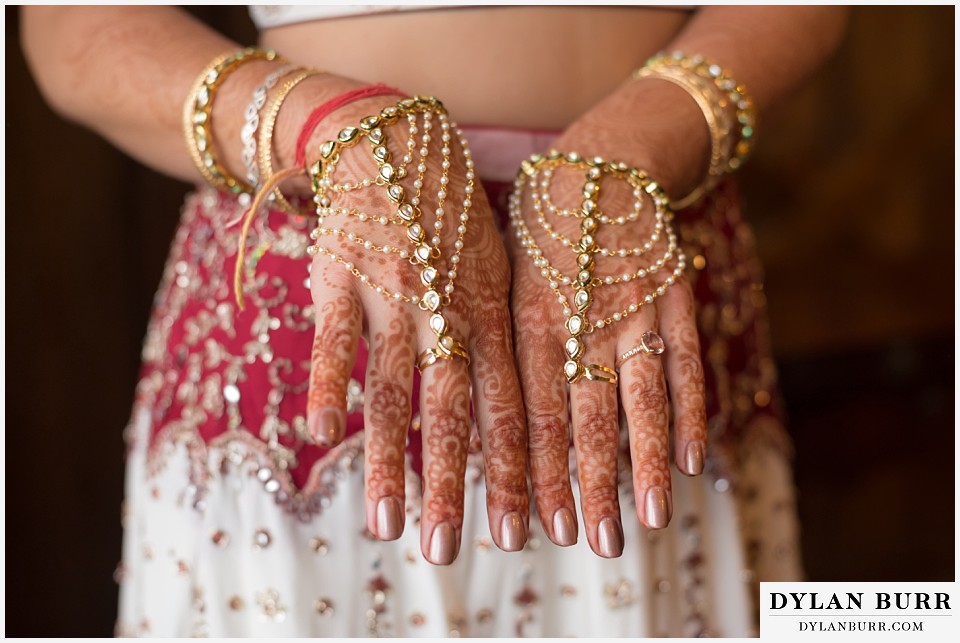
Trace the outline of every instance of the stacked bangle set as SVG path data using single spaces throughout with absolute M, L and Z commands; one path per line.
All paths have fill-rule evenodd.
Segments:
M 658 78 L 675 84 L 685 90 L 697 103 L 707 123 L 711 145 L 711 155 L 707 173 L 700 185 L 686 196 L 671 200 L 673 209 L 680 210 L 696 202 L 713 188 L 725 174 L 737 170 L 749 156 L 753 148 L 756 123 L 756 115 L 753 101 L 745 87 L 734 79 L 730 71 L 700 55 L 689 56 L 681 52 L 660 53 L 648 59 L 645 65 L 632 73 L 635 79 Z
M 276 208 L 293 215 L 316 214 L 317 222 L 308 251 L 311 256 L 326 256 L 386 299 L 415 305 L 428 314 L 428 326 L 436 336 L 436 345 L 419 354 L 416 365 L 421 371 L 440 360 L 459 359 L 469 364 L 470 356 L 465 345 L 455 334 L 445 311 L 452 297 L 470 215 L 475 178 L 470 152 L 462 133 L 436 98 L 418 96 L 398 102 L 341 130 L 335 139 L 320 146 L 320 159 L 307 169 L 314 194 L 314 207 L 300 211 L 286 199 L 274 180 L 272 137 L 275 121 L 288 95 L 302 81 L 321 72 L 287 64 L 274 52 L 248 48 L 218 56 L 199 75 L 183 108 L 185 141 L 198 171 L 211 186 L 238 194 L 244 206 L 251 204 L 250 194 L 259 193 L 247 215 L 246 229 L 266 191 Z M 255 60 L 284 62 L 258 86 L 244 112 L 245 122 L 241 130 L 242 159 L 247 173 L 243 179 L 231 175 L 217 155 L 211 129 L 213 103 L 216 92 L 227 76 L 246 62 Z M 394 291 L 365 274 L 353 261 L 320 243 L 325 236 L 340 237 L 362 252 L 395 256 L 406 261 L 417 271 L 424 290 L 419 294 Z M 376 176 L 337 184 L 335 174 L 342 157 L 363 141 L 367 141 L 376 169 Z M 366 189 L 383 189 L 395 211 L 391 216 L 367 214 L 347 202 L 354 193 Z M 362 231 L 363 226 L 403 226 L 406 244 L 378 244 Z M 360 97 L 396 92 L 381 85 L 351 91 L 318 108 L 323 114 Z M 404 120 L 408 128 L 403 156 L 395 162 L 390 147 L 394 129 Z M 241 237 L 237 260 L 237 302 L 242 306 L 240 279 L 245 233 Z M 452 182 L 462 183 L 462 201 L 453 207 L 447 201 Z M 427 157 L 439 155 L 439 177 L 428 177 Z M 316 122 L 305 124 L 301 139 L 310 133 Z M 438 186 L 434 194 L 426 195 L 427 184 Z M 450 162 L 454 153 L 460 153 L 463 163 Z M 462 168 L 463 176 L 451 177 L 454 168 Z M 278 88 L 268 100 L 269 91 L 279 84 Z

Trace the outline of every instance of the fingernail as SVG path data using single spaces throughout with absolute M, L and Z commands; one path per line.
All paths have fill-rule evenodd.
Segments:
M 671 516 L 672 510 L 670 498 L 665 489 L 659 486 L 653 486 L 647 492 L 645 498 L 645 515 L 647 526 L 652 529 L 660 529 L 666 527 L 669 522 Z
M 456 534 L 452 525 L 448 522 L 444 522 L 439 524 L 435 527 L 431 537 L 430 550 L 430 562 L 437 565 L 448 565 L 453 562 L 455 556 L 456 544 Z
M 519 551 L 525 545 L 526 539 L 526 530 L 522 518 L 518 512 L 509 512 L 501 519 L 500 543 L 501 549 L 508 552 Z
M 561 546 L 569 546 L 575 544 L 577 540 L 577 534 L 576 525 L 572 514 L 568 508 L 561 508 L 554 513 L 553 520 L 553 528 L 555 543 Z
M 693 441 L 688 444 L 686 451 L 686 472 L 690 475 L 699 475 L 703 472 L 704 464 L 704 452 L 703 443 L 699 441 Z
M 622 554 L 624 545 L 622 529 L 618 520 L 612 517 L 608 517 L 601 520 L 598 529 L 598 535 L 600 554 L 605 557 L 610 558 L 614 558 L 618 557 Z
M 310 427 L 311 434 L 317 443 L 323 447 L 328 447 L 336 445 L 342 439 L 343 429 L 343 422 L 341 418 L 341 413 L 336 409 L 326 409 L 321 412 L 314 414 L 310 419 Z
M 378 504 L 376 517 L 377 521 L 377 536 L 382 540 L 396 540 L 402 534 L 403 520 L 399 500 L 394 497 L 385 497 L 380 500 Z

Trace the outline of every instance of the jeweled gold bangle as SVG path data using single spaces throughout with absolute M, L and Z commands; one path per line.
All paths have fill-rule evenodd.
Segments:
M 289 74 L 302 68 L 291 65 L 283 65 L 266 76 L 265 81 L 254 90 L 250 101 L 244 111 L 245 121 L 240 133 L 242 149 L 241 155 L 246 171 L 246 180 L 257 190 L 260 185 L 260 175 L 257 163 L 257 133 L 259 129 L 260 114 L 266 104 L 267 94 L 280 79 Z
M 731 113 L 725 98 L 717 92 L 711 83 L 699 76 L 674 67 L 653 65 L 640 68 L 634 72 L 634 78 L 658 78 L 672 83 L 684 89 L 695 101 L 702 112 L 707 124 L 710 140 L 710 157 L 707 172 L 700 184 L 684 197 L 671 200 L 672 207 L 677 210 L 683 209 L 696 202 L 716 185 L 728 168 L 731 153 L 730 134 L 732 130 Z
M 254 188 L 247 183 L 231 175 L 218 159 L 215 151 L 211 127 L 213 102 L 217 91 L 227 76 L 242 64 L 254 60 L 265 60 L 269 61 L 281 59 L 273 50 L 263 50 L 252 48 L 246 48 L 241 50 L 222 54 L 209 63 L 198 76 L 184 104 L 183 115 L 183 127 L 187 147 L 196 167 L 205 180 L 214 187 L 235 193 L 252 192 Z
M 289 79 L 281 86 L 266 110 L 259 132 L 257 150 L 259 170 L 262 184 L 269 182 L 274 173 L 272 162 L 272 137 L 277 117 L 284 102 L 292 90 L 300 83 L 309 77 L 325 73 L 315 69 L 305 69 Z M 278 186 L 273 193 L 273 197 L 276 207 L 289 214 L 297 216 L 310 216 L 314 214 L 312 206 L 300 211 L 288 202 Z
M 756 112 L 753 101 L 744 85 L 737 82 L 729 70 L 699 55 L 688 56 L 681 52 L 666 53 L 662 52 L 647 61 L 645 66 L 650 67 L 666 66 L 689 70 L 710 81 L 726 96 L 734 107 L 739 136 L 733 148 L 728 165 L 728 171 L 733 171 L 739 168 L 752 151 L 756 125 Z

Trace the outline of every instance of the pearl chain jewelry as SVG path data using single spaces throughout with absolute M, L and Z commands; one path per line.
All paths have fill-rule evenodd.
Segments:
M 570 335 L 563 345 L 568 359 L 562 368 L 569 384 L 575 383 L 584 377 L 590 380 L 617 383 L 616 371 L 602 365 L 582 363 L 585 336 L 635 313 L 644 305 L 649 305 L 682 275 L 685 268 L 685 256 L 679 247 L 671 225 L 672 217 L 667 198 L 660 187 L 642 171 L 622 163 L 608 162 L 599 157 L 585 158 L 574 152 L 564 154 L 552 150 L 547 156 L 536 154 L 522 163 L 509 204 L 510 219 L 520 244 L 555 294 L 566 319 L 565 326 Z M 643 244 L 630 250 L 604 248 L 597 243 L 596 236 L 602 222 L 620 221 L 603 213 L 599 207 L 600 188 L 603 178 L 625 180 L 633 188 L 635 198 L 640 199 L 644 193 L 651 199 L 655 207 L 653 232 Z M 563 237 L 550 226 L 543 210 L 543 194 L 550 181 L 545 184 L 542 176 L 560 166 L 571 166 L 585 171 L 585 180 L 581 194 L 580 208 L 566 213 L 580 219 L 580 238 L 575 242 Z M 674 258 L 677 264 L 666 278 L 638 301 L 607 317 L 588 319 L 587 314 L 592 305 L 594 288 L 650 277 L 659 272 Z M 524 188 L 529 188 L 533 204 L 534 217 L 549 239 L 557 241 L 576 254 L 577 275 L 573 277 L 564 274 L 550 263 L 528 226 L 521 205 Z M 615 276 L 600 277 L 595 275 L 596 255 L 617 259 L 640 255 L 652 249 L 662 233 L 666 235 L 666 249 L 661 257 L 647 266 Z M 572 306 L 560 286 L 569 286 L 575 289 Z M 634 203 L 634 212 L 641 209 Z
M 541 189 L 537 189 L 538 182 L 535 177 L 531 177 L 530 186 L 539 225 L 554 239 L 559 240 L 565 247 L 573 247 L 573 242 L 555 230 L 547 220 L 542 208 L 543 205 L 559 216 L 577 216 L 578 211 L 568 210 L 560 210 L 550 202 L 548 192 L 549 182 L 546 178 L 538 183 Z M 603 256 L 620 257 L 639 256 L 651 250 L 660 237 L 663 227 L 663 209 L 657 208 L 655 215 L 654 231 L 642 246 L 613 249 L 598 247 L 597 252 Z M 611 218 L 601 212 L 597 212 L 595 218 L 602 224 L 622 225 L 637 220 L 643 203 L 643 188 L 635 177 L 628 175 L 626 179 L 633 188 L 634 204 L 631 216 Z M 597 181 L 589 180 L 583 186 L 583 197 L 592 203 L 600 192 Z M 552 175 L 553 171 L 547 167 L 541 174 L 545 176 Z
M 363 283 L 388 299 L 416 304 L 423 310 L 430 313 L 429 326 L 437 336 L 436 348 L 426 350 L 418 357 L 417 366 L 421 370 L 441 359 L 461 358 L 469 363 L 469 356 L 464 345 L 449 333 L 449 322 L 443 310 L 451 301 L 468 223 L 475 177 L 471 155 L 461 130 L 450 120 L 444 107 L 434 98 L 419 96 L 385 108 L 379 114 L 362 118 L 358 127 L 347 127 L 340 131 L 336 139 L 321 145 L 321 158 L 310 169 L 318 222 L 311 236 L 316 242 L 307 249 L 311 255 L 323 254 L 341 265 Z M 319 238 L 329 235 L 339 236 L 374 253 L 396 255 L 418 268 L 425 292 L 421 295 L 393 291 L 376 282 L 339 254 L 320 245 Z M 452 250 L 441 250 L 441 234 L 448 218 L 447 205 L 452 152 L 451 145 L 455 134 L 465 160 L 465 186 Z M 388 225 L 405 225 L 410 249 L 389 245 L 379 245 L 344 228 L 327 225 L 327 218 L 336 216 Z M 344 184 L 335 183 L 332 178 L 344 150 L 355 147 L 365 136 L 378 167 L 375 177 Z M 334 206 L 330 194 L 344 195 L 373 186 L 385 187 L 389 198 L 396 207 L 396 215 L 388 217 L 368 215 L 355 208 Z M 421 210 L 428 160 L 434 140 L 435 120 L 439 123 L 440 171 L 432 229 L 428 231 Z M 393 164 L 386 130 L 404 116 L 409 123 L 405 154 L 398 165 Z M 449 254 L 448 278 L 442 288 L 440 271 L 435 263 L 445 252 Z M 411 197 L 401 180 L 407 177 L 416 154 L 417 159 Z
M 544 204 L 551 213 L 562 217 L 575 216 L 578 210 L 558 208 L 552 201 L 549 195 L 550 186 L 553 170 L 549 168 L 545 168 L 542 173 L 543 179 L 540 183 L 540 197 Z M 634 201 L 633 211 L 628 215 L 611 218 L 602 213 L 597 217 L 600 223 L 622 225 L 628 222 L 636 221 L 639 217 L 643 202 L 641 189 L 636 187 L 633 191 Z M 595 183 L 588 181 L 584 186 L 584 190 L 591 192 L 598 189 Z

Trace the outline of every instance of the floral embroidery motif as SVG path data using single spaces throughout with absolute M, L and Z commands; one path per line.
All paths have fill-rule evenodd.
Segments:
M 628 606 L 634 603 L 637 599 L 633 592 L 632 585 L 629 581 L 622 579 L 614 585 L 609 583 L 605 585 L 604 592 L 607 598 L 607 604 L 610 609 L 617 609 Z
M 286 607 L 281 603 L 278 590 L 273 589 L 267 589 L 266 591 L 257 594 L 257 602 L 261 609 L 262 615 L 265 619 L 269 619 L 278 622 L 284 621 L 286 617 Z
M 367 583 L 365 591 L 371 606 L 367 609 L 367 627 L 369 635 L 380 638 L 390 626 L 381 619 L 387 611 L 387 598 L 392 586 L 379 571 L 380 563 L 379 559 L 374 562 L 374 569 L 376 573 Z
M 528 563 L 521 568 L 520 578 L 521 588 L 514 596 L 513 601 L 520 609 L 515 621 L 515 635 L 518 637 L 525 637 L 524 627 L 528 624 L 533 623 L 536 619 L 535 612 L 540 600 L 540 596 L 533 588 L 530 583 L 532 568 Z

